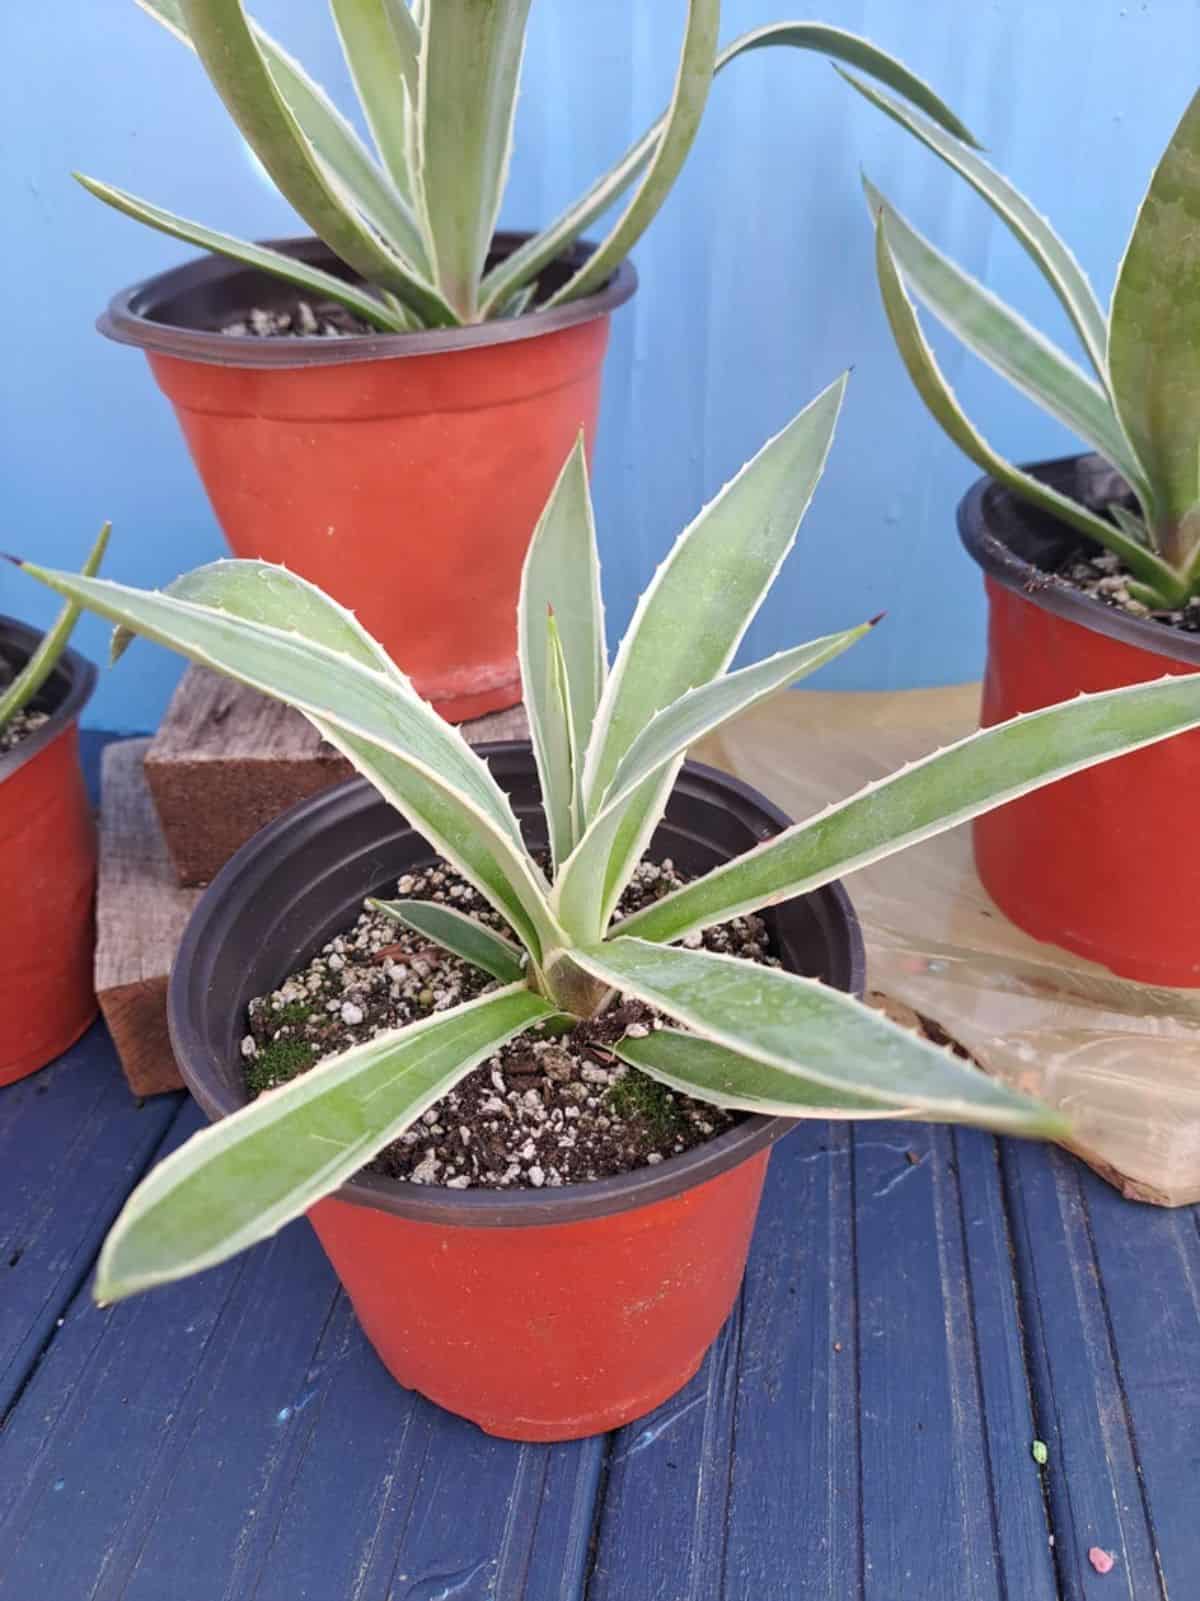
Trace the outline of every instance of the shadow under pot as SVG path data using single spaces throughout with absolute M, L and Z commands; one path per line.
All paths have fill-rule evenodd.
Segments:
M 371 1343 L 397 1381 L 502 1437 L 540 1442 L 576 1438 L 616 1428 L 652 1410 L 691 1379 L 732 1307 L 742 1278 L 771 1145 L 793 1125 L 786 1119 L 752 1116 L 700 1147 L 622 1176 L 548 1190 L 450 1190 L 361 1173 L 308 1214 Z M 398 875 L 437 860 L 427 844 L 363 781 L 355 780 L 305 801 L 257 835 L 222 870 L 196 907 L 174 966 L 168 999 L 172 1040 L 183 1077 L 210 1118 L 218 1120 L 246 1102 L 239 1049 L 249 1000 L 274 988 L 355 919 L 365 896 L 389 891 Z M 651 848 L 688 874 L 704 873 L 778 832 L 788 820 L 755 791 L 709 768 L 685 766 Z M 787 968 L 861 994 L 865 965 L 859 927 L 844 891 L 837 884 L 775 908 L 767 917 L 777 953 Z M 546 844 L 536 771 L 527 742 L 480 747 L 534 847 Z
M 223 258 L 208 256 L 118 292 L 97 325 L 109 338 L 144 349 L 155 378 L 172 405 L 219 523 L 234 554 L 285 564 L 352 609 L 440 714 L 456 723 L 517 704 L 521 698 L 515 623 L 520 574 L 529 539 L 556 478 L 581 429 L 592 449 L 611 314 L 636 288 L 636 273 L 626 262 L 601 290 L 560 307 L 466 327 L 415 332 L 267 337 L 223 333 L 255 309 L 271 313 L 295 307 L 303 294 L 270 275 Z M 347 271 L 318 239 L 268 241 L 269 246 L 345 279 Z M 581 241 L 541 275 L 538 296 L 548 297 L 595 249 Z M 528 235 L 498 233 L 490 261 L 508 256 Z
M 975 861 L 983 886 L 1007 916 L 1029 934 L 1102 964 L 1122 977 L 1162 986 L 1200 987 L 1200 858 L 1191 846 L 1200 791 L 1200 732 L 1191 732 L 1068 777 L 979 818 L 973 823 Z M 990 615 L 981 720 L 985 727 L 1072 697 L 1200 670 L 1200 634 L 1140 617 L 1081 591 L 1054 575 L 1076 553 L 1095 553 L 1098 547 L 986 477 L 975 484 L 959 506 L 958 525 L 963 544 L 983 569 Z M 1100 514 L 1129 491 L 1101 457 L 1086 455 L 1036 464 L 1026 470 Z
M 50 1063 L 79 1038 L 97 1015 L 93 978 L 96 836 L 78 753 L 78 718 L 95 685 L 96 668 L 69 649 L 27 710 L 48 713 L 46 721 L 0 757 L 0 991 L 0 1085 L 10 1084 Z M 41 640 L 39 632 L 11 618 L 0 616 L 0 656 L 10 670 L 20 671 Z

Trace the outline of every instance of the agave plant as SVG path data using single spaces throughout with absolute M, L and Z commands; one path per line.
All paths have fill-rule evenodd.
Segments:
M 802 976 L 689 947 L 689 935 L 808 891 L 1058 777 L 1200 723 L 1200 679 L 1180 677 L 1084 698 L 976 734 L 871 786 L 615 924 L 612 910 L 649 844 L 689 745 L 743 709 L 809 673 L 863 636 L 870 624 L 835 633 L 732 672 L 729 663 L 789 550 L 823 468 L 844 390 L 839 379 L 762 449 L 681 534 L 642 597 L 610 670 L 606 657 L 598 561 L 582 444 L 570 455 L 531 540 L 518 604 L 521 667 L 553 863 L 547 877 L 528 851 L 507 797 L 458 731 L 441 720 L 349 612 L 287 570 L 254 561 L 221 561 L 186 575 L 158 594 L 24 564 L 30 574 L 117 623 L 116 652 L 137 632 L 299 709 L 482 895 L 512 931 L 508 939 L 441 904 L 381 902 L 396 917 L 490 975 L 497 985 L 480 998 L 350 1048 L 200 1133 L 156 1168 L 130 1199 L 101 1255 L 96 1295 L 107 1302 L 212 1265 L 273 1232 L 339 1185 L 515 1034 L 596 1013 L 620 993 L 649 1003 L 675 1023 L 614 1047 L 627 1065 L 718 1106 L 798 1117 L 916 1116 L 1025 1133 L 1062 1132 L 1056 1115 L 837 991 Z
M 1178 608 L 1200 593 L 1200 367 L 1196 333 L 1200 311 L 1200 238 L 1194 221 L 1200 209 L 1200 93 L 1192 99 L 1154 172 L 1120 263 L 1108 317 L 1067 245 L 1016 188 L 960 141 L 884 92 L 845 74 L 858 90 L 937 154 L 981 195 L 1023 246 L 1066 311 L 1092 370 L 1091 374 L 932 245 L 866 181 L 867 199 L 876 217 L 877 270 L 886 313 L 909 375 L 935 418 L 968 457 L 1011 491 L 1100 543 L 1119 557 L 1133 578 L 1128 592 L 1153 611 Z M 924 338 L 908 288 L 965 344 L 1106 459 L 1124 478 L 1140 510 L 1115 502 L 1103 517 L 1000 457 L 964 414 Z
M 927 85 L 891 57 L 857 35 L 813 22 L 785 22 L 757 28 L 717 51 L 720 0 L 690 0 L 670 107 L 618 162 L 545 229 L 494 266 L 487 259 L 508 173 L 516 102 L 530 0 L 413 0 L 330 0 L 333 17 L 377 157 L 301 65 L 246 14 L 241 0 L 136 0 L 140 6 L 194 51 L 241 132 L 280 192 L 351 273 L 357 283 L 183 218 L 96 179 L 75 175 L 91 192 L 118 209 L 170 235 L 267 271 L 303 289 L 342 304 L 375 328 L 393 331 L 457 325 L 518 315 L 534 304 L 539 274 L 636 183 L 628 205 L 584 264 L 542 306 L 565 302 L 601 288 L 639 239 L 668 195 L 694 140 L 714 75 L 741 54 L 773 45 L 792 46 L 853 64 L 906 96 L 952 133 L 969 140 L 969 133 Z
M 82 608 L 77 602 L 68 601 L 23 667 L 7 684 L 0 682 L 0 737 L 20 713 L 26 709 L 52 674 L 66 649 Z M 83 577 L 90 578 L 98 572 L 106 550 L 112 525 L 105 522 L 82 568 Z

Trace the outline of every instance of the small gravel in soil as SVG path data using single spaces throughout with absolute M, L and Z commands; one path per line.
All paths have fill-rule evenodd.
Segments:
M 252 308 L 244 318 L 225 324 L 220 331 L 228 336 L 256 338 L 320 337 L 339 338 L 376 332 L 371 326 L 335 301 L 313 302 L 298 300 L 290 305 L 277 309 Z
M 22 710 L 10 719 L 0 731 L 0 755 L 11 751 L 27 737 L 43 726 L 50 719 L 47 712 Z
M 401 1180 L 459 1188 L 541 1188 L 594 1180 L 653 1164 L 705 1142 L 740 1122 L 740 1114 L 729 1113 L 670 1090 L 617 1060 L 610 1047 L 623 1036 L 660 1027 L 660 1015 L 639 1001 L 623 1000 L 599 1017 L 584 1021 L 566 1036 L 552 1037 L 535 1029 L 511 1042 L 473 1072 L 370 1164 L 370 1170 Z M 252 1097 L 302 1073 L 330 1055 L 432 1013 L 445 1011 L 495 986 L 488 976 L 385 916 L 365 910 L 350 930 L 328 942 L 311 962 L 271 994 L 251 1001 L 241 1050 L 247 1090 Z M 403 876 L 395 886 L 399 898 L 443 901 L 501 932 L 505 926 L 484 900 L 450 868 L 442 864 Z M 762 919 L 750 915 L 686 939 L 684 943 L 775 966 Z M 669 860 L 641 865 L 619 905 L 618 920 L 685 882 Z
M 1142 618 L 1151 617 L 1161 624 L 1187 632 L 1200 632 L 1200 597 L 1195 597 L 1183 608 L 1167 611 L 1153 611 L 1131 595 L 1128 588 L 1132 576 L 1115 554 L 1095 547 L 1080 547 L 1065 559 L 1055 575 L 1061 582 L 1114 608 Z

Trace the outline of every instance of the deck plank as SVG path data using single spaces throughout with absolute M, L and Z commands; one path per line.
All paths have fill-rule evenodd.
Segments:
M 1031 1454 L 1032 1419 L 994 1142 L 982 1137 L 882 1123 L 849 1131 L 817 1124 L 802 1128 L 776 1149 L 739 1314 L 688 1392 L 615 1440 L 591 1596 L 596 1601 L 703 1601 L 777 1594 L 822 1601 L 830 1595 L 879 1601 L 910 1595 L 931 1601 L 1052 1601 L 1058 1596 L 1040 1478 Z
M 450 1598 L 518 1601 L 527 1594 L 571 1598 L 581 1591 L 604 1441 L 536 1448 L 497 1441 L 393 1384 L 367 1345 L 312 1234 L 303 1222 L 239 1259 L 198 1278 L 99 1312 L 81 1290 L 0 1438 L 0 1599 L 22 1601 L 39 1594 L 103 1601 L 244 1601 L 304 1601 Z M 163 1148 L 171 1149 L 202 1121 L 188 1104 Z
M 165 1133 L 180 1096 L 141 1105 L 134 1101 L 111 1051 L 103 1025 L 97 1023 L 81 1041 L 54 1064 L 0 1092 L 0 1418 L 4 1415 L 89 1269 L 107 1229 Z
M 98 1023 L 56 1063 L 0 1091 L 0 1420 L 6 1414 L 88 1270 L 103 1237 L 128 1192 L 149 1161 L 175 1113 L 180 1097 L 168 1098 L 154 1106 L 138 1106 L 112 1059 L 104 1029 Z M 79 745 L 91 802 L 97 804 L 101 752 L 112 736 L 84 731 Z
M 726 1535 L 726 1509 L 733 1443 L 734 1401 L 742 1328 L 740 1305 L 719 1335 L 695 1379 L 650 1415 L 613 1435 L 588 1601 L 707 1601 L 718 1594 Z
M 580 1594 L 604 1441 L 545 1447 L 499 1441 L 396 1386 L 369 1349 L 343 1296 L 339 1298 L 328 1336 L 329 1379 L 320 1399 L 320 1422 L 311 1431 L 274 1523 L 271 1551 L 254 1594 L 256 1601 L 323 1601 L 327 1596 L 363 1601 L 386 1597 L 415 1601 L 436 1597 L 518 1601 L 527 1594 L 572 1598 Z
M 854 1141 L 864 1548 L 864 1595 L 873 1600 L 907 1593 L 934 1601 L 1000 1601 L 999 1558 L 971 1326 L 969 1286 L 962 1256 L 957 1187 L 948 1159 L 947 1135 L 929 1129 L 882 1126 L 858 1131 Z M 917 1483 L 937 1515 L 920 1527 L 913 1520 L 912 1486 Z
M 1027 1331 L 1041 1432 L 1050 1452 L 1048 1479 L 1064 1601 L 1165 1601 L 1194 1593 L 1200 1557 L 1200 1324 L 1195 1207 L 1169 1213 L 1123 1201 L 1087 1170 L 1062 1153 L 1045 1154 L 1014 1145 L 1005 1154 L 1021 1277 L 1021 1314 Z M 1093 1546 L 1113 1554 L 1117 1563 L 1109 1574 L 1099 1574 L 1087 1558 Z
M 1143 1210 L 1136 1231 L 1127 1225 L 1127 1208 L 1108 1187 L 1090 1174 L 1081 1176 L 1106 1308 L 1127 1407 L 1156 1561 L 1170 1596 L 1186 1596 L 1200 1574 L 1200 1342 L 1200 1237 L 1197 1211 Z
M 861 1508 L 858 1330 L 858 1277 L 855 1265 L 852 1132 L 846 1125 L 816 1124 L 800 1128 L 775 1150 L 744 1295 L 743 1358 L 738 1378 L 737 1447 L 729 1504 L 729 1531 L 724 1590 L 727 1596 L 768 1594 L 783 1581 L 799 1601 L 861 1596 L 863 1541 Z
M 679 1398 L 616 1436 L 590 1601 L 709 1601 L 718 1596 L 856 1597 L 859 1593 L 858 1444 L 852 1274 L 830 1274 L 829 1261 L 853 1262 L 847 1132 L 813 1124 L 794 1133 L 774 1152 L 743 1292 L 734 1318 L 695 1380 Z

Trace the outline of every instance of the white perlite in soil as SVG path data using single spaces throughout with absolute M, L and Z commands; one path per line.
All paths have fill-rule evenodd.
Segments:
M 539 1188 L 586 1182 L 654 1164 L 703 1143 L 735 1125 L 739 1117 L 672 1091 L 618 1061 L 610 1048 L 617 1040 L 662 1026 L 658 1014 L 638 1001 L 623 1001 L 562 1037 L 532 1029 L 481 1065 L 370 1164 L 372 1170 L 400 1180 L 458 1188 Z M 311 962 L 271 994 L 251 1002 L 242 1052 L 247 1087 L 252 1096 L 304 1072 L 332 1054 L 497 987 L 486 975 L 381 914 L 364 911 L 349 931 L 331 940 Z M 505 925 L 449 867 L 437 866 L 406 875 L 395 885 L 398 897 L 443 901 L 501 931 Z M 773 965 L 762 920 L 748 916 L 691 938 L 687 943 Z M 622 900 L 618 918 L 661 896 L 684 881 L 668 862 L 642 865 Z
M 16 748 L 23 740 L 43 726 L 49 721 L 49 714 L 45 712 L 24 710 L 15 714 L 0 731 L 0 754 L 6 753 Z
M 1132 596 L 1128 587 L 1132 576 L 1114 553 L 1097 549 L 1094 553 L 1076 554 L 1066 560 L 1058 571 L 1057 577 L 1067 585 L 1106 604 L 1140 618 L 1152 618 L 1163 625 L 1187 632 L 1200 632 L 1200 596 L 1192 598 L 1183 608 L 1166 611 L 1153 611 Z
M 313 303 L 300 299 L 289 306 L 279 309 L 253 308 L 242 318 L 222 326 L 221 333 L 233 337 L 267 339 L 305 337 L 342 338 L 377 332 L 368 323 L 357 317 L 347 308 L 331 301 Z

